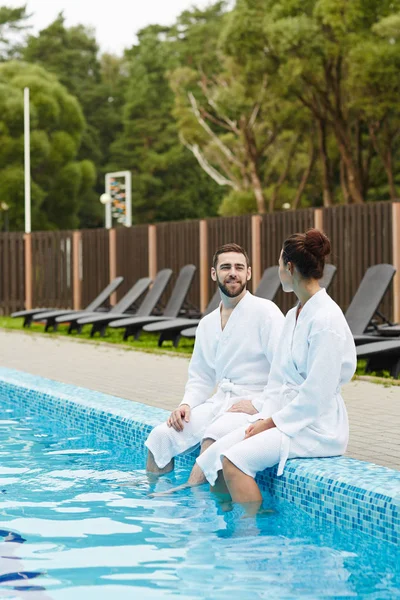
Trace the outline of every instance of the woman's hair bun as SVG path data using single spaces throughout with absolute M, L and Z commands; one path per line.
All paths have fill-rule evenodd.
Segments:
M 330 254 L 331 250 L 331 245 L 329 240 L 327 236 L 322 232 L 317 229 L 313 228 L 306 231 L 305 235 L 304 246 L 305 250 L 309 252 L 318 258 L 322 258 Z

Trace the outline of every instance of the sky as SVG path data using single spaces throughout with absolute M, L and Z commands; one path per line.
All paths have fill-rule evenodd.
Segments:
M 184 10 L 193 6 L 206 7 L 210 0 L 90 0 L 3 0 L 2 4 L 11 7 L 17 7 L 26 4 L 28 13 L 33 15 L 29 22 L 32 26 L 31 33 L 36 33 L 51 23 L 57 16 L 59 12 L 63 11 L 67 26 L 81 24 L 94 27 L 96 31 L 96 38 L 102 52 L 110 52 L 116 54 L 122 54 L 124 49 L 132 46 L 136 42 L 135 33 L 147 25 L 155 23 L 165 25 L 172 24 L 177 16 Z

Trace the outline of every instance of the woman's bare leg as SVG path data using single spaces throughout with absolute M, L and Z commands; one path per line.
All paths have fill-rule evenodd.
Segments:
M 232 501 L 243 505 L 248 515 L 253 515 L 257 513 L 262 504 L 262 496 L 258 486 L 253 478 L 245 474 L 239 469 L 228 459 L 224 456 L 223 461 L 223 475 L 228 489 L 232 497 Z
M 222 470 L 218 471 L 217 478 L 215 482 L 214 486 L 210 486 L 210 491 L 219 494 L 228 495 L 230 498 L 230 493 L 225 480 L 224 475 Z

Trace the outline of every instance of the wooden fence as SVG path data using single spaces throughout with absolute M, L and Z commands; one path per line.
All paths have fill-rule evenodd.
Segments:
M 73 266 L 73 259 L 72 255 L 73 247 L 73 231 L 68 231 L 52 232 L 36 232 L 31 235 L 32 245 L 32 300 L 33 306 L 40 306 L 60 308 L 72 306 L 73 302 L 72 290 Z
M 391 202 L 372 203 L 361 206 L 340 206 L 323 210 L 323 229 L 330 238 L 333 251 L 328 260 L 337 266 L 338 270 L 330 292 L 332 296 L 342 309 L 346 310 L 367 268 L 372 265 L 382 263 L 394 264 L 396 259 L 393 254 L 393 209 Z M 393 286 L 387 294 L 381 307 L 384 314 L 394 318 Z M 400 272 L 400 263 L 396 266 Z M 397 210 L 400 206 L 393 205 Z
M 0 312 L 4 315 L 23 308 L 25 301 L 25 272 L 24 249 L 24 233 L 2 233 L 0 236 Z
M 80 287 L 81 297 L 78 308 L 84 307 L 110 282 L 110 263 L 109 256 L 110 248 L 108 231 L 104 229 L 92 229 L 79 232 L 75 243 L 79 250 L 80 255 L 75 267 L 76 273 L 75 277 L 79 277 Z
M 332 208 L 291 211 L 272 214 L 165 223 L 113 229 L 51 232 L 36 232 L 28 236 L 18 233 L 0 233 L 1 266 L 0 281 L 0 310 L 4 315 L 28 305 L 83 308 L 116 275 L 124 275 L 124 283 L 109 301 L 113 305 L 138 278 L 149 275 L 152 279 L 160 268 L 171 267 L 175 273 L 167 294 L 181 267 L 189 262 L 199 267 L 188 300 L 203 311 L 215 288 L 210 279 L 210 267 L 214 250 L 222 244 L 234 241 L 247 249 L 251 258 L 253 273 L 253 282 L 249 289 L 255 289 L 264 269 L 277 263 L 282 242 L 289 234 L 315 226 L 323 229 L 331 239 L 333 251 L 328 260 L 339 268 L 330 292 L 333 297 L 345 311 L 368 266 L 383 262 L 394 264 L 399 272 L 381 307 L 383 312 L 395 321 L 400 321 L 400 203 L 381 202 L 362 205 L 338 206 Z M 284 312 L 293 305 L 294 297 L 279 291 L 277 302 Z

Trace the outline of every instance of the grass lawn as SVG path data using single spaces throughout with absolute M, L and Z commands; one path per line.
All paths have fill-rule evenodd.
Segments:
M 69 335 L 67 332 L 68 325 L 60 325 L 57 332 L 44 332 L 44 325 L 40 323 L 34 323 L 28 328 L 22 329 L 23 318 L 0 317 L 0 328 L 11 330 L 22 331 L 33 334 L 40 334 L 48 336 L 65 336 L 71 338 L 89 341 L 95 344 L 104 343 L 117 344 L 123 348 L 140 350 L 146 352 L 190 356 L 193 350 L 194 340 L 182 338 L 177 349 L 172 346 L 172 342 L 168 341 L 164 342 L 162 348 L 157 347 L 158 335 L 142 332 L 141 336 L 139 340 L 133 340 L 132 338 L 123 342 L 121 330 L 107 329 L 106 335 L 103 339 L 97 333 L 95 338 L 90 338 L 91 325 L 85 326 L 80 334 L 74 333 Z

